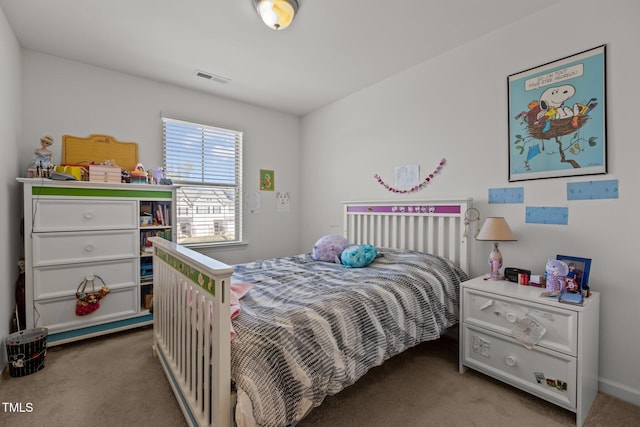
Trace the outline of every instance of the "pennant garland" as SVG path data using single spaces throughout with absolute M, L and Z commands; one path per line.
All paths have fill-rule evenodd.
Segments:
M 430 181 L 434 179 L 436 175 L 442 168 L 446 162 L 446 158 L 442 158 L 438 165 L 432 173 L 427 176 L 423 182 L 407 190 L 403 190 L 392 187 L 385 183 L 382 179 L 378 174 L 374 174 L 374 178 L 384 187 L 389 191 L 395 193 L 409 193 L 418 191 L 425 187 Z

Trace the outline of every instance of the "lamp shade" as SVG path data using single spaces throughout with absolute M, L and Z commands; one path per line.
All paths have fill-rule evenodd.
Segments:
M 275 30 L 282 30 L 288 27 L 293 20 L 298 9 L 298 0 L 253 0 L 257 11 L 264 23 L 269 27 Z
M 488 217 L 485 221 L 481 229 L 476 237 L 477 240 L 486 241 L 492 241 L 496 242 L 501 241 L 515 241 L 517 240 L 504 217 Z

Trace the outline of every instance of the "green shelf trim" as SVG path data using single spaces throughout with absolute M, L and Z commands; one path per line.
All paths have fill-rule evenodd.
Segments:
M 55 187 L 42 187 L 34 186 L 32 189 L 32 196 L 55 196 L 94 197 L 117 197 L 140 198 L 155 198 L 172 199 L 172 192 L 163 190 L 150 190 L 116 189 L 77 188 Z
M 191 266 L 178 259 L 161 249 L 156 248 L 156 256 L 170 266 L 191 280 L 195 284 L 215 296 L 215 280 Z

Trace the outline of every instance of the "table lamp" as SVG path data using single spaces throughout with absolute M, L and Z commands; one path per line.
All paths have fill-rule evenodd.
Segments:
M 476 237 L 477 240 L 484 241 L 494 241 L 494 246 L 489 257 L 489 263 L 491 267 L 490 279 L 495 280 L 503 279 L 499 271 L 503 264 L 503 259 L 498 247 L 498 242 L 503 241 L 516 241 L 515 236 L 506 221 L 504 217 L 488 217 L 485 221 L 481 229 Z

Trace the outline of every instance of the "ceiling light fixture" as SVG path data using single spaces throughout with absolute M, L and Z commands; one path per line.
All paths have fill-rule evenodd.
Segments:
M 298 9 L 298 0 L 253 0 L 257 11 L 265 24 L 269 27 L 275 30 L 282 30 L 288 27 L 294 19 Z

